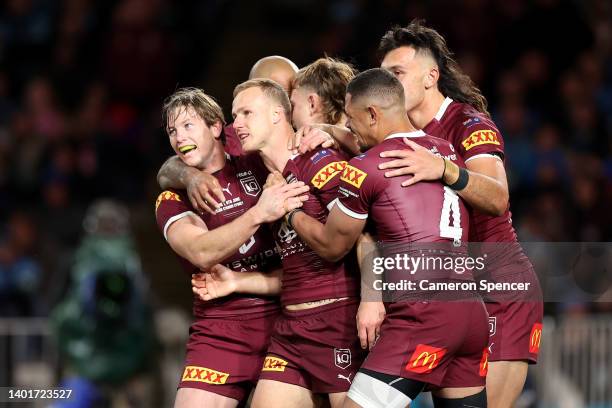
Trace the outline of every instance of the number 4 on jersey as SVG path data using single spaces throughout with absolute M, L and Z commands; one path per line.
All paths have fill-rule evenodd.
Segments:
M 461 226 L 460 213 L 459 197 L 451 188 L 444 186 L 444 197 L 440 221 L 440 237 L 453 239 L 455 247 L 461 245 L 462 230 Z M 452 218 L 452 226 L 451 223 L 451 216 Z

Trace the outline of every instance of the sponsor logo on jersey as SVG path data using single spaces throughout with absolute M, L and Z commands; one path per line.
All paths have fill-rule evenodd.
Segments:
M 472 148 L 480 145 L 487 144 L 500 145 L 499 140 L 495 131 L 489 130 L 479 130 L 470 134 L 462 143 L 466 151 Z
M 479 376 L 483 377 L 487 377 L 486 376 L 488 372 L 488 363 L 489 351 L 486 347 L 483 351 L 482 357 L 479 366 Z
M 201 382 L 211 384 L 225 384 L 230 374 L 213 370 L 209 368 L 196 366 L 186 366 L 184 372 L 182 376 L 182 381 L 186 381 Z
M 316 164 L 317 163 L 322 159 L 325 157 L 329 156 L 331 153 L 329 150 L 325 149 L 319 151 L 310 158 L 311 161 Z
M 267 371 L 284 372 L 286 367 L 288 363 L 287 361 L 280 358 L 271 356 L 267 356 L 264 361 L 262 371 Z
M 255 177 L 252 175 L 244 178 L 240 178 L 240 182 L 246 194 L 252 196 L 256 196 L 261 192 L 261 188 Z
M 342 180 L 356 187 L 356 188 L 360 188 L 360 187 L 367 176 L 367 173 L 363 171 L 348 164 L 347 163 L 341 176 L 341 180 Z
M 344 369 L 348 368 L 351 364 L 351 353 L 350 349 L 342 349 L 334 348 L 334 362 L 336 366 L 342 369 Z
M 316 188 L 320 189 L 324 186 L 339 173 L 343 171 L 347 164 L 347 161 L 339 161 L 330 163 L 324 167 L 315 174 L 311 180 L 311 184 Z
M 440 362 L 447 350 L 443 348 L 439 348 L 423 344 L 419 344 L 412 355 L 405 368 L 406 370 L 421 374 L 431 372 L 434 368 L 438 366 Z
M 156 201 L 155 208 L 156 212 L 158 208 L 162 201 L 181 201 L 179 195 L 173 192 L 167 190 L 161 193 L 160 193 Z
M 539 353 L 542 334 L 542 323 L 535 323 L 532 328 L 529 340 L 529 352 L 535 354 Z

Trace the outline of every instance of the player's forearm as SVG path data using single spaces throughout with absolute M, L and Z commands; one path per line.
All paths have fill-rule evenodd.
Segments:
M 339 240 L 335 241 L 332 233 L 326 230 L 325 225 L 321 224 L 320 222 L 302 211 L 294 215 L 292 220 L 293 228 L 303 241 L 315 251 L 321 257 L 329 261 L 335 261 L 341 258 L 347 253 L 350 248 L 346 249 L 341 245 Z
M 162 166 L 158 172 L 157 179 L 158 183 L 162 189 L 173 188 L 178 189 L 182 189 L 186 188 L 188 178 L 192 175 L 199 173 L 197 169 L 186 165 L 179 157 L 175 155 L 169 158 Z
M 222 261 L 234 253 L 243 244 L 252 237 L 263 222 L 263 218 L 259 213 L 257 208 L 253 207 L 236 219 L 229 223 L 214 229 L 204 232 L 190 243 L 190 247 L 188 251 L 191 255 L 188 259 L 192 263 L 201 269 L 205 270 Z
M 506 211 L 508 203 L 508 188 L 494 178 L 474 171 L 467 170 L 469 177 L 468 184 L 461 190 L 456 193 L 463 198 L 471 207 L 484 213 L 496 216 L 500 216 Z M 449 185 L 455 183 L 459 177 L 459 166 L 446 159 L 446 168 L 443 179 L 444 182 Z
M 236 273 L 236 293 L 244 293 L 260 295 L 279 295 L 281 288 L 281 283 L 282 269 L 278 269 L 269 273 L 255 272 L 242 272 Z
M 355 156 L 361 153 L 360 148 L 356 141 L 354 134 L 348 129 L 344 127 L 336 125 L 326 125 L 323 130 L 331 135 L 340 146 L 340 148 L 351 156 Z

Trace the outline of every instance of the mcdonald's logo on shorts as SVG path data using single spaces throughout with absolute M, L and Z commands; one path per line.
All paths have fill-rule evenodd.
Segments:
M 264 365 L 263 366 L 262 371 L 269 371 L 284 372 L 286 367 L 288 363 L 287 361 L 277 357 L 271 356 L 267 356 L 264 361 Z
M 529 339 L 529 352 L 535 354 L 539 353 L 540 346 L 542 334 L 542 323 L 535 323 L 532 328 Z
M 440 362 L 447 350 L 443 348 L 438 348 L 423 344 L 419 344 L 412 355 L 405 368 L 406 370 L 422 374 L 431 372 L 434 368 L 438 366 Z
M 202 367 L 196 366 L 186 366 L 183 373 L 182 378 L 183 382 L 187 381 L 200 382 L 211 384 L 225 384 L 230 374 L 213 370 L 209 368 Z

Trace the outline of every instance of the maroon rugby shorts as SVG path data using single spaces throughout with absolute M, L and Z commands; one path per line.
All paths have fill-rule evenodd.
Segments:
M 305 310 L 297 311 L 283 310 L 283 314 L 276 322 L 269 349 L 259 378 L 297 385 L 308 389 L 315 393 L 332 393 L 348 391 L 355 374 L 361 365 L 366 353 L 360 346 L 356 324 L 356 315 L 360 300 L 352 298 Z
M 387 374 L 423 382 L 435 387 L 468 387 L 485 385 L 485 380 L 487 369 L 487 314 L 484 304 L 480 301 L 465 301 L 398 302 L 387 305 L 387 314 L 381 328 L 381 335 L 363 364 L 363 368 Z
M 178 388 L 195 388 L 208 391 L 242 401 L 247 398 L 252 388 L 256 385 L 269 344 L 270 336 L 279 312 L 275 311 L 262 316 L 254 317 L 246 315 L 243 320 L 218 318 L 209 318 L 196 321 L 190 328 L 190 337 L 188 342 L 185 365 Z

